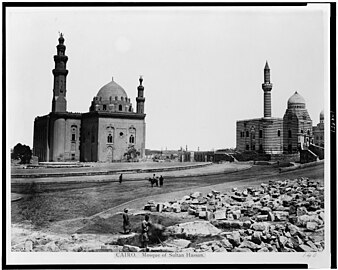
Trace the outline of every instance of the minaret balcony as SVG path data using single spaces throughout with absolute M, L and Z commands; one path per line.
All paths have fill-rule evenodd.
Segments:
M 53 69 L 52 71 L 53 75 L 56 75 L 54 76 L 59 75 L 65 75 L 65 77 L 68 73 L 68 70 L 64 69 Z
M 62 61 L 66 63 L 68 60 L 68 56 L 64 55 L 54 55 L 54 61 L 57 62 Z
M 263 90 L 271 90 L 273 85 L 272 83 L 263 83 L 262 86 Z
M 143 97 L 137 97 L 136 100 L 138 102 L 144 102 L 145 100 L 145 98 Z

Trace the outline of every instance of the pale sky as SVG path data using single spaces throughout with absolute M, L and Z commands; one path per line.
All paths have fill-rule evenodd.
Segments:
M 67 77 L 67 110 L 73 112 L 88 112 L 91 101 L 101 87 L 111 81 L 111 77 L 125 89 L 135 108 L 139 75 L 143 75 L 145 91 L 146 135 L 146 149 L 178 149 L 187 145 L 189 150 L 205 150 L 236 147 L 236 120 L 263 117 L 263 71 L 266 59 L 271 69 L 272 93 L 272 116 L 282 118 L 287 107 L 287 100 L 297 90 L 305 99 L 307 108 L 314 125 L 319 122 L 319 113 L 324 107 L 324 96 L 328 94 L 328 42 L 327 15 L 317 4 L 313 7 L 249 7 L 130 7 L 96 8 L 92 7 L 60 8 L 8 8 L 6 24 L 6 59 L 8 140 L 11 148 L 19 142 L 33 147 L 33 125 L 35 117 L 48 114 L 51 110 L 54 60 L 59 31 L 64 33 L 69 73 Z

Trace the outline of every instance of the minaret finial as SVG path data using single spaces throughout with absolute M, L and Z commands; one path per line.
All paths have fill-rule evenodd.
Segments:
M 141 74 L 139 79 L 140 85 L 142 85 L 143 80 L 143 76 Z
M 62 32 L 59 31 L 59 37 L 58 41 L 59 39 L 59 44 L 63 44 L 64 42 L 64 37 L 62 36 L 64 36 Z
M 265 68 L 263 69 L 270 69 L 268 63 L 267 59 L 266 61 Z

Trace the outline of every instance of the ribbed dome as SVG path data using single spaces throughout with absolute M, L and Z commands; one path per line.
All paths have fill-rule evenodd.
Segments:
M 122 87 L 112 80 L 112 81 L 102 87 L 97 94 L 97 97 L 102 97 L 102 100 L 109 100 L 111 96 L 114 99 L 116 96 L 120 100 L 122 96 L 124 100 L 125 99 L 127 98 L 127 95 L 125 91 Z
M 288 105 L 293 104 L 305 104 L 305 99 L 296 91 L 288 100 Z

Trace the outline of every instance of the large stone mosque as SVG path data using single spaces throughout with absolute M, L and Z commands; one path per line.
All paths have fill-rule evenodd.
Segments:
M 123 160 L 128 149 L 133 148 L 138 152 L 141 159 L 145 156 L 145 123 L 144 102 L 145 104 L 143 81 L 142 77 L 139 78 L 139 85 L 137 89 L 138 94 L 136 98 L 136 112 L 134 112 L 133 106 L 124 89 L 113 80 L 101 88 L 93 99 L 88 113 L 75 113 L 67 111 L 66 89 L 66 79 L 68 72 L 66 65 L 68 58 L 65 54 L 66 47 L 64 44 L 64 38 L 61 34 L 58 40 L 57 53 L 54 57 L 55 67 L 52 72 L 54 77 L 52 107 L 52 111 L 47 115 L 36 117 L 34 123 L 33 154 L 38 157 L 38 161 L 73 161 L 96 162 L 110 162 Z
M 272 84 L 270 80 L 270 69 L 267 61 L 264 70 L 264 83 L 261 85 L 264 92 L 264 116 L 261 118 L 241 120 L 237 121 L 236 134 L 236 149 L 239 151 L 246 151 L 250 150 L 268 154 L 276 155 L 286 153 L 291 154 L 298 153 L 300 150 L 309 148 L 311 144 L 324 147 L 324 115 L 321 111 L 320 118 L 320 122 L 316 127 L 312 127 L 312 121 L 306 108 L 305 100 L 297 91 L 287 100 L 287 108 L 283 118 L 272 117 L 271 110 L 271 96 Z

